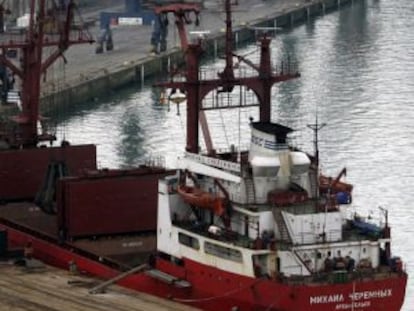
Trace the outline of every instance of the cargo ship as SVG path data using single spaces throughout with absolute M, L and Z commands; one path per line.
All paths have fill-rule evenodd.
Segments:
M 65 269 L 76 266 L 77 270 L 111 280 L 123 286 L 194 306 L 206 310 L 296 310 L 368 310 L 400 310 L 404 300 L 407 278 L 401 258 L 391 254 L 391 231 L 388 221 L 388 212 L 383 209 L 383 221 L 374 223 L 368 217 L 352 212 L 352 186 L 340 180 L 346 171 L 342 170 L 336 178 L 330 178 L 319 174 L 318 122 L 311 126 L 315 135 L 315 151 L 313 156 L 290 145 L 292 128 L 271 121 L 271 91 L 274 84 L 301 77 L 290 59 L 273 68 L 271 61 L 270 38 L 266 29 L 259 39 L 261 61 L 257 64 L 233 52 L 232 5 L 230 0 L 224 0 L 224 9 L 226 16 L 225 65 L 223 70 L 210 75 L 200 67 L 200 60 L 203 50 L 203 38 L 188 42 L 185 26 L 201 12 L 197 4 L 181 3 L 156 7 L 156 12 L 165 23 L 169 13 L 174 15 L 184 51 L 186 67 L 183 75 L 177 74 L 156 86 L 167 89 L 173 103 L 184 102 L 187 108 L 187 131 L 185 155 L 178 159 L 177 169 L 170 171 L 154 166 L 142 167 L 132 170 L 96 170 L 92 154 L 92 169 L 80 160 L 69 174 L 63 173 L 71 166 L 64 162 L 66 143 L 55 151 L 50 147 L 38 148 L 38 140 L 33 140 L 2 152 L 5 159 L 19 159 L 19 165 L 28 160 L 27 167 L 7 179 L 11 182 L 32 168 L 36 157 L 36 169 L 42 162 L 35 153 L 47 150 L 43 166 L 37 173 L 37 184 L 27 196 L 36 192 L 36 202 L 3 199 L 8 202 L 0 207 L 1 227 L 11 247 L 29 247 L 36 258 Z M 259 106 L 259 120 L 249 120 L 250 146 L 245 149 L 233 145 L 227 150 L 215 149 L 206 117 L 206 110 L 239 109 L 250 106 Z M 19 167 L 14 163 L 2 166 L 2 175 Z M 199 126 L 202 131 L 206 150 L 200 149 Z M 247 70 L 235 70 L 234 59 Z M 155 217 L 151 226 L 141 219 Z M 17 158 L 22 150 L 28 153 L 27 158 Z M 81 156 L 71 155 L 70 159 L 85 159 Z M 90 293 L 99 292 L 100 288 L 91 288 Z M 237 101 L 230 95 L 236 91 Z M 83 174 L 73 175 L 81 169 Z

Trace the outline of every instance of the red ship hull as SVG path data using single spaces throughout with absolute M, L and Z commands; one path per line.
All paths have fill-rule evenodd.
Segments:
M 184 259 L 184 265 L 178 266 L 162 259 L 158 259 L 156 263 L 157 269 L 176 277 L 183 278 L 191 284 L 191 288 L 178 288 L 165 282 L 157 280 L 143 273 L 129 276 L 119 281 L 119 285 L 139 291 L 170 299 L 207 310 L 231 310 L 248 311 L 269 310 L 319 311 L 352 310 L 377 311 L 383 310 L 392 311 L 400 310 L 404 300 L 407 277 L 406 273 L 392 274 L 383 279 L 362 278 L 356 282 L 350 282 L 338 284 L 329 284 L 317 286 L 300 283 L 294 284 L 287 284 L 265 278 L 259 279 L 240 276 Z M 118 275 L 119 271 L 104 264 L 74 252 L 70 247 L 64 247 L 0 224 L 0 228 L 8 229 L 9 244 L 15 246 L 23 246 L 30 240 L 33 246 L 35 257 L 57 267 L 68 269 L 70 261 L 75 261 L 80 271 L 105 279 Z

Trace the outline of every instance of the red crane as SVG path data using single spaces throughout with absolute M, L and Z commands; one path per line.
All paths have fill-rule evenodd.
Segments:
M 40 190 L 53 186 L 49 172 L 57 171 L 62 173 L 52 175 L 54 181 L 59 174 L 75 174 L 86 169 L 96 169 L 96 146 L 91 144 L 72 146 L 67 143 L 54 147 L 38 147 L 38 143 L 44 141 L 53 142 L 56 138 L 43 128 L 38 130 L 38 124 L 41 119 L 39 113 L 41 78 L 55 61 L 71 46 L 75 44 L 92 43 L 92 37 L 87 33 L 83 31 L 81 20 L 75 19 L 76 4 L 74 0 L 63 1 L 47 0 L 30 0 L 30 10 L 27 28 L 16 27 L 22 33 L 18 34 L 4 33 L 0 35 L 0 66 L 5 67 L 12 72 L 20 83 L 19 87 L 22 107 L 20 113 L 12 119 L 12 127 L 1 123 L 0 142 L 1 147 L 0 154 L 0 201 L 33 199 Z M 48 53 L 43 53 L 46 47 Z
M 1 52 L 0 57 L 0 64 L 10 69 L 21 81 L 21 96 L 22 110 L 20 114 L 12 119 L 18 124 L 17 130 L 12 133 L 6 133 L 6 137 L 0 137 L 8 142 L 11 147 L 35 148 L 40 141 L 52 141 L 56 139 L 53 135 L 44 132 L 39 134 L 37 124 L 40 119 L 39 112 L 41 77 L 54 62 L 72 45 L 76 44 L 93 43 L 92 37 L 80 27 L 76 27 L 74 20 L 76 6 L 75 1 L 71 0 L 62 6 L 50 0 L 30 0 L 29 26 L 20 39 L 1 40 L 0 45 Z M 9 50 L 20 50 L 20 63 L 18 64 L 7 57 Z M 43 54 L 43 48 L 55 49 L 48 57 Z

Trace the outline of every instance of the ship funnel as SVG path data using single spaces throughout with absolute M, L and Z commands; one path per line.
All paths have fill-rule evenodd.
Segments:
M 267 196 L 270 191 L 281 191 L 288 190 L 294 180 L 298 176 L 307 172 L 310 164 L 309 158 L 304 153 L 291 151 L 287 142 L 287 135 L 294 130 L 279 124 L 267 122 L 253 122 L 251 125 L 251 140 L 249 156 L 249 161 L 252 168 L 252 173 L 255 185 L 257 203 L 263 203 L 267 201 Z
M 286 152 L 288 150 L 287 139 L 287 134 L 293 131 L 293 130 L 287 127 L 278 124 L 267 122 L 252 122 L 251 125 L 251 134 L 252 132 L 249 159 L 251 161 L 257 157 L 273 157 L 278 155 L 282 152 Z

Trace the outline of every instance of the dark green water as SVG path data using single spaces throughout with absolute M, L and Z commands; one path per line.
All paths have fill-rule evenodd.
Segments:
M 409 274 L 414 276 L 414 69 L 414 2 L 410 0 L 366 0 L 289 30 L 282 31 L 273 42 L 276 59 L 287 54 L 298 61 L 302 77 L 297 80 L 278 85 L 274 88 L 273 119 L 296 129 L 295 142 L 307 151 L 312 152 L 312 134 L 306 125 L 314 122 L 317 113 L 320 122 L 328 123 L 320 133 L 320 147 L 322 167 L 325 172 L 336 175 L 344 165 L 348 168 L 347 180 L 355 185 L 354 202 L 357 209 L 373 211 L 373 215 L 378 215 L 378 205 L 387 208 L 390 212 L 389 219 L 393 229 L 393 253 L 403 256 Z M 99 164 L 104 167 L 118 167 L 136 165 L 146 157 L 151 155 L 167 157 L 167 163 L 173 165 L 173 158 L 182 152 L 184 147 L 185 109 L 181 107 L 181 115 L 177 115 L 175 106 L 169 112 L 167 107 L 158 103 L 158 93 L 150 87 L 137 86 L 119 92 L 108 99 L 73 110 L 60 120 L 59 135 L 75 143 L 98 143 Z M 247 109 L 240 112 L 208 114 L 212 124 L 213 136 L 219 147 L 226 147 L 230 144 L 245 145 L 248 141 L 247 124 L 249 116 L 257 117 L 256 109 Z M 410 279 L 403 311 L 414 311 L 414 282 Z M 240 55 L 252 53 L 257 47 L 252 45 L 239 51 Z M 210 65 L 218 68 L 221 63 L 217 62 Z M 243 125 L 240 133 L 238 123 Z M 258 57 L 253 53 L 251 59 Z

